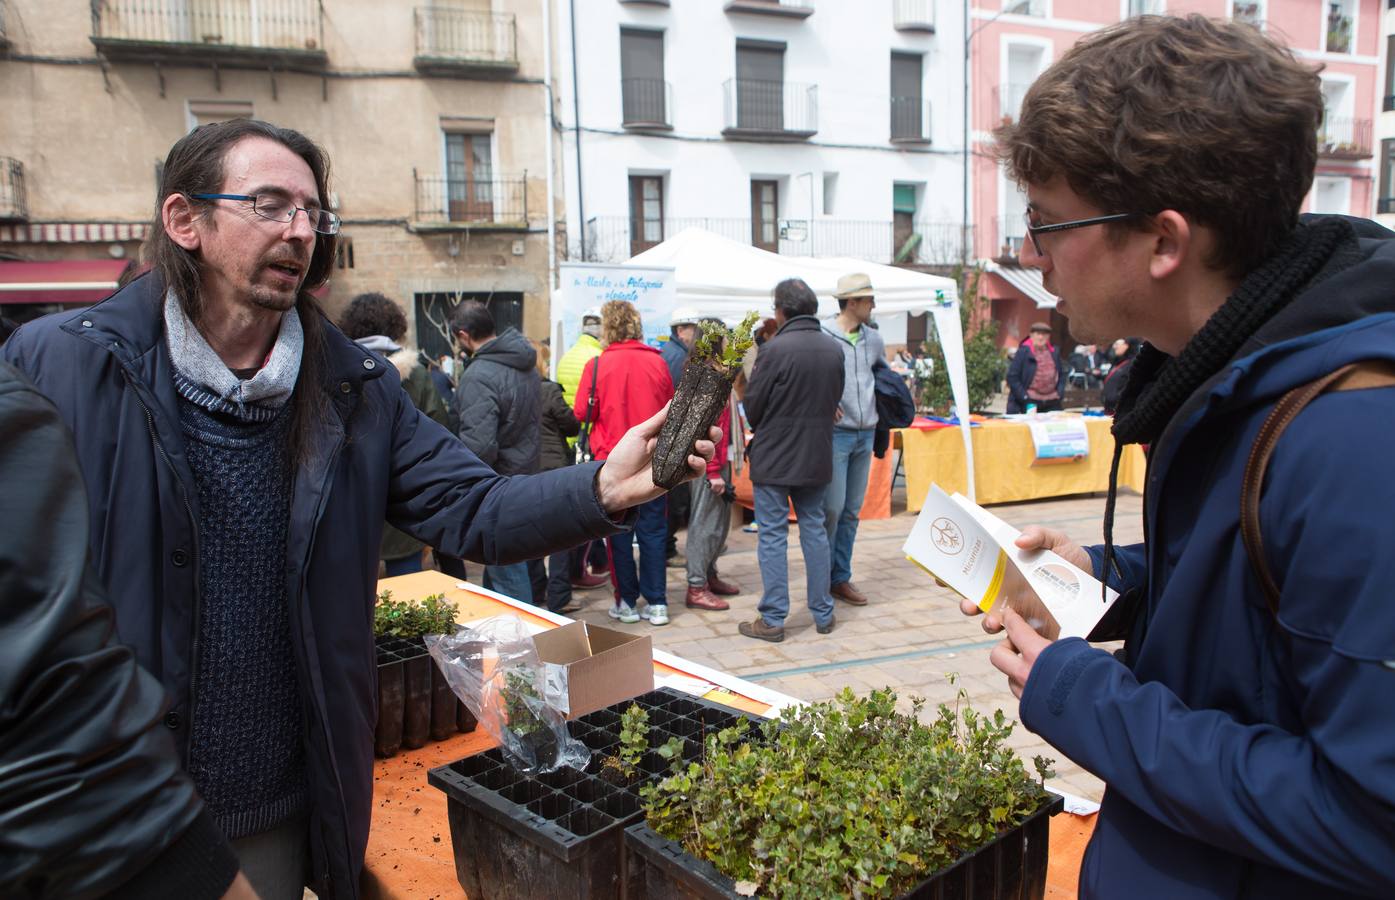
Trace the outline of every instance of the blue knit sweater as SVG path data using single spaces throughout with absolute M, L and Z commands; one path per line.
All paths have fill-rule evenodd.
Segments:
M 288 452 L 289 405 L 237 409 L 177 375 L 176 384 L 188 459 L 195 478 L 199 508 L 199 576 L 198 665 L 195 683 L 188 768 L 204 800 L 227 837 L 234 839 L 268 830 L 304 810 L 307 795 L 301 703 L 286 595 L 286 549 L 293 471 Z

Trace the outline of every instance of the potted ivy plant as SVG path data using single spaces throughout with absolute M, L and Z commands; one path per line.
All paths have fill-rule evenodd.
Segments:
M 751 311 L 736 329 L 728 329 L 719 321 L 714 320 L 703 323 L 702 331 L 687 359 L 667 417 L 658 436 L 652 464 L 652 476 L 655 484 L 669 491 L 688 477 L 687 457 L 694 452 L 695 441 L 705 438 L 726 404 L 743 359 L 753 341 L 753 331 L 760 314 Z
M 784 898 L 940 896 L 1039 898 L 1044 893 L 1048 819 L 1062 804 L 1043 790 L 1049 761 L 1037 756 L 1035 779 L 1005 742 L 1013 726 L 999 710 L 992 717 L 975 714 L 962 691 L 954 706 L 942 705 L 928 726 L 920 721 L 924 700 L 913 700 L 909 714 L 896 711 L 897 694 L 886 688 L 859 699 L 846 689 L 832 702 L 814 704 L 763 724 L 754 741 L 744 736 L 745 721 L 707 738 L 703 756 L 641 790 L 647 821 L 628 828 L 625 841 L 641 871 L 634 878 L 639 896 L 732 897 L 757 895 Z M 978 872 L 992 872 L 991 888 Z

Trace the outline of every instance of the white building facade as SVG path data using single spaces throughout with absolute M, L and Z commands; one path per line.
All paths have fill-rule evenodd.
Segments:
M 709 0 L 558 0 L 558 115 L 563 141 L 567 252 L 570 259 L 618 263 L 691 225 L 786 255 L 859 257 L 875 262 L 941 267 L 958 262 L 966 249 L 962 214 L 963 4 L 937 0 Z

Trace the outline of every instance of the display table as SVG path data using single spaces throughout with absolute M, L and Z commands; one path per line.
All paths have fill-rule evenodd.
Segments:
M 866 520 L 890 518 L 891 493 L 893 470 L 893 452 L 890 448 L 880 459 L 874 456 L 871 461 L 865 498 L 859 519 Z M 733 475 L 733 483 L 737 503 L 749 509 L 753 509 L 753 487 L 749 477 L 749 467 L 744 467 L 742 471 Z M 791 522 L 795 518 L 791 512 Z
M 1085 417 L 1090 453 L 1079 461 L 1034 465 L 1035 451 L 1030 430 L 1023 421 L 989 419 L 972 430 L 975 471 L 976 500 L 980 505 L 1014 502 L 1107 490 L 1110 464 L 1114 448 L 1110 417 Z M 959 427 L 945 427 L 926 430 L 911 428 L 893 431 L 893 446 L 901 449 L 909 512 L 919 511 L 932 482 L 947 492 L 968 495 L 963 440 Z M 1142 492 L 1147 465 L 1140 446 L 1128 445 L 1120 461 L 1119 486 Z
M 482 728 L 413 750 L 404 750 L 392 758 L 375 761 L 372 818 L 362 883 L 364 900 L 457 897 L 465 896 L 456 877 L 445 795 L 427 784 L 427 770 L 494 747 L 496 743 Z M 462 582 L 438 572 L 425 572 L 380 580 L 378 590 L 391 590 L 395 600 L 420 599 L 440 592 L 459 606 L 459 621 L 514 612 L 529 622 L 555 627 L 572 620 L 473 586 L 458 587 Z M 767 716 L 798 700 L 658 650 L 654 652 L 655 679 L 677 672 L 718 686 L 704 695 L 707 700 Z M 1095 818 L 1061 814 L 1052 819 L 1047 898 L 1074 898 L 1080 855 Z

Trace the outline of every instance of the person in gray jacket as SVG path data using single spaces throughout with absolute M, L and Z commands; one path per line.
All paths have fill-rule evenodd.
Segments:
M 501 475 L 533 474 L 539 471 L 541 404 L 535 350 L 514 327 L 496 335 L 496 322 L 484 303 L 467 300 L 450 313 L 450 329 L 469 357 L 453 399 L 459 419 L 459 436 L 466 446 Z M 484 586 L 524 602 L 533 602 L 532 589 L 526 562 L 484 567 Z
M 835 597 L 855 606 L 867 605 L 867 598 L 852 584 L 851 559 L 869 474 L 878 419 L 873 365 L 885 356 L 884 342 L 876 328 L 869 325 L 876 304 L 872 284 L 867 274 L 855 273 L 841 277 L 835 294 L 841 312 L 824 321 L 824 331 L 837 341 L 843 355 L 844 387 L 833 431 L 833 473 L 824 500 L 826 527 L 831 550 L 830 593 Z
M 832 475 L 832 430 L 839 399 L 844 390 L 844 373 L 837 344 L 821 330 L 817 316 L 817 297 L 801 279 L 786 279 L 774 288 L 775 316 L 780 330 L 761 347 L 744 400 L 745 412 L 756 434 L 748 450 L 758 536 L 757 554 L 764 588 L 755 621 L 739 624 L 741 635 L 774 642 L 782 641 L 790 603 L 787 563 L 788 510 L 792 501 L 798 518 L 800 546 L 805 560 L 807 599 L 818 633 L 825 634 L 834 628 L 833 600 L 829 595 L 829 545 L 824 526 L 824 492 Z

